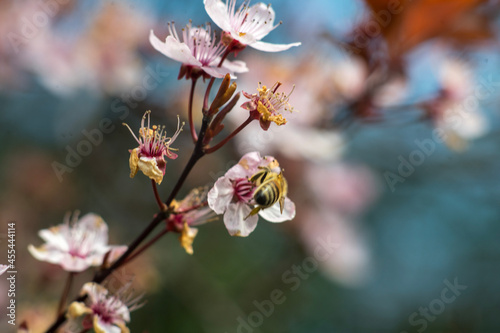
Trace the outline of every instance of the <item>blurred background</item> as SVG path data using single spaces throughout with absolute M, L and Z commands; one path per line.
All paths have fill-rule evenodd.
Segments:
M 297 1 L 275 0 L 271 3 L 281 24 L 264 41 L 278 43 L 303 42 L 301 47 L 274 54 L 245 49 L 237 58 L 246 62 L 251 72 L 238 75 L 238 89 L 253 93 L 259 81 L 269 86 L 280 80 L 286 93 L 296 84 L 290 101 L 297 111 L 286 116 L 289 124 L 263 132 L 255 122 L 220 151 L 201 160 L 183 188 L 179 200 L 192 188 L 212 184 L 245 153 L 256 150 L 276 157 L 286 172 L 290 197 L 298 206 L 295 220 L 277 225 L 261 220 L 256 230 L 247 238 L 230 237 L 221 220 L 201 226 L 190 257 L 179 245 L 176 235 L 168 235 L 138 260 L 116 273 L 112 281 L 124 282 L 134 278 L 134 288 L 148 303 L 132 314 L 131 332 L 496 332 L 500 331 L 500 248 L 499 115 L 500 63 L 498 38 L 500 5 L 498 1 L 464 0 L 435 0 Z M 147 177 L 129 178 L 128 151 L 137 145 L 122 121 L 136 130 L 145 111 L 152 110 L 153 123 L 165 124 L 170 135 L 175 131 L 177 114 L 186 121 L 190 82 L 176 80 L 180 64 L 156 52 L 148 42 L 150 28 L 161 38 L 167 37 L 167 22 L 175 21 L 179 29 L 192 18 L 194 26 L 209 21 L 201 0 L 177 1 L 77 1 L 68 0 L 4 1 L 0 1 L 0 157 L 0 248 L 7 250 L 7 222 L 16 221 L 17 321 L 26 320 L 32 332 L 43 332 L 53 321 L 66 274 L 59 267 L 35 260 L 27 251 L 28 244 L 41 245 L 37 231 L 61 223 L 67 210 L 99 213 L 110 226 L 110 244 L 127 244 L 143 229 L 157 209 Z M 192 142 L 186 129 L 175 143 L 180 158 L 168 162 L 166 176 L 158 191 L 166 198 L 192 151 Z M 246 119 L 246 111 L 235 108 L 226 121 L 226 133 Z M 77 275 L 72 295 L 93 275 L 91 271 Z M 199 121 L 204 88 L 199 83 L 194 106 Z M 85 148 L 80 145 L 98 130 L 103 136 Z M 0 308 L 5 309 L 8 299 L 5 291 L 0 292 Z M 13 330 L 2 314 L 0 331 Z M 67 157 L 79 149 L 87 156 Z M 7 281 L 1 277 L 0 289 L 7 290 Z

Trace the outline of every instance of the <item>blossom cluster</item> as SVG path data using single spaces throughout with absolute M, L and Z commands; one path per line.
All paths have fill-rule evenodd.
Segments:
M 235 57 L 248 46 L 261 51 L 273 52 L 284 51 L 301 43 L 275 44 L 263 42 L 263 38 L 280 24 L 275 24 L 275 13 L 271 6 L 260 3 L 250 6 L 246 0 L 237 9 L 235 0 L 204 0 L 205 9 L 212 20 L 223 32 L 217 33 L 210 24 L 195 27 L 190 21 L 179 34 L 173 22 L 168 24 L 168 36 L 162 41 L 151 29 L 149 39 L 153 48 L 169 58 L 181 63 L 178 79 L 192 79 L 193 89 L 198 78 L 209 79 L 203 108 L 201 129 L 197 135 L 192 113 L 193 93 L 189 101 L 189 128 L 195 147 L 192 155 L 169 198 L 163 203 L 157 187 L 162 184 L 167 171 L 167 160 L 176 160 L 180 149 L 171 147 L 183 130 L 184 124 L 178 115 L 177 128 L 173 135 L 167 136 L 166 126 L 151 124 L 151 111 L 144 112 L 137 135 L 125 122 L 138 146 L 129 150 L 130 177 L 134 178 L 139 171 L 150 179 L 156 201 L 160 210 L 146 231 L 128 246 L 108 245 L 108 226 L 99 215 L 89 213 L 80 218 L 78 212 L 66 215 L 63 224 L 39 231 L 39 236 L 46 242 L 40 246 L 29 245 L 28 250 L 36 259 L 57 265 L 69 273 L 68 290 L 72 275 L 94 268 L 96 272 L 93 281 L 82 285 L 80 296 L 60 315 L 83 331 L 91 330 L 108 333 L 129 333 L 130 312 L 137 308 L 138 298 L 131 298 L 127 290 L 131 281 L 114 293 L 106 287 L 106 278 L 111 272 L 128 263 L 168 232 L 178 233 L 180 244 L 188 254 L 194 254 L 193 242 L 198 232 L 198 226 L 218 219 L 215 215 L 221 215 L 225 226 L 231 236 L 247 236 L 256 228 L 259 217 L 274 223 L 290 220 L 295 217 L 295 205 L 288 197 L 288 185 L 285 174 L 278 161 L 272 156 L 261 156 L 259 152 L 247 153 L 210 188 L 195 188 L 183 199 L 178 202 L 175 198 L 187 175 L 200 158 L 216 151 L 252 122 L 258 121 L 261 129 L 267 131 L 273 122 L 280 127 L 287 122 L 282 112 L 294 110 L 289 102 L 290 96 L 278 91 L 282 83 L 278 82 L 269 87 L 259 83 L 256 93 L 242 92 L 248 100 L 240 105 L 240 112 L 248 113 L 248 119 L 235 130 L 217 143 L 213 144 L 214 139 L 221 134 L 226 116 L 238 103 L 240 96 L 236 91 L 235 74 L 250 71 L 243 61 L 227 59 L 232 53 Z M 209 105 L 208 101 L 214 80 L 222 78 L 218 92 Z M 164 229 L 144 245 L 140 244 L 160 223 Z M 67 295 L 67 290 L 62 296 L 60 305 L 64 305 Z M 0 266 L 0 275 L 7 269 Z

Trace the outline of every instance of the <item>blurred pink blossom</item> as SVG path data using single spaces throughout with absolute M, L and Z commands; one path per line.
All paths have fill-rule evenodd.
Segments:
M 109 251 L 108 262 L 111 262 L 127 250 L 127 246 L 108 246 L 108 227 L 101 217 L 92 213 L 88 213 L 78 220 L 78 213 L 76 212 L 70 222 L 70 214 L 66 215 L 64 223 L 55 227 L 48 229 L 44 229 L 39 232 L 39 236 L 47 242 L 38 248 L 30 244 L 27 249 L 36 259 L 54 264 L 60 265 L 64 270 L 72 272 L 81 272 L 92 266 L 97 266 L 102 265 L 105 256 Z

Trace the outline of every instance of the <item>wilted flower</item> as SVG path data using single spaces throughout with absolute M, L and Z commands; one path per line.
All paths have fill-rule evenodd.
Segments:
M 39 236 L 47 242 L 40 247 L 28 246 L 28 250 L 36 259 L 54 264 L 60 265 L 64 270 L 72 272 L 80 272 L 92 266 L 97 266 L 101 265 L 106 254 L 111 251 L 108 260 L 116 258 L 127 250 L 127 246 L 108 246 L 108 227 L 101 217 L 92 213 L 88 213 L 78 220 L 78 212 L 76 212 L 70 222 L 70 214 L 66 214 L 64 224 L 48 229 L 44 229 L 39 232 Z
M 174 200 L 171 205 L 173 212 L 169 217 L 167 221 L 167 226 L 171 229 L 175 230 L 181 233 L 179 240 L 182 246 L 188 254 L 193 254 L 192 244 L 198 232 L 198 228 L 192 228 L 192 226 L 197 226 L 212 221 L 215 214 L 207 205 L 206 198 L 208 190 L 195 188 L 180 202 Z
M 166 166 L 165 156 L 171 159 L 176 159 L 177 155 L 170 146 L 175 140 L 181 131 L 184 124 L 180 125 L 179 119 L 177 129 L 172 137 L 165 137 L 164 128 L 156 125 L 150 126 L 150 115 L 151 111 L 146 111 L 142 119 L 141 126 L 139 130 L 139 138 L 135 135 L 127 124 L 122 124 L 128 128 L 140 146 L 129 151 L 131 154 L 129 162 L 131 171 L 129 176 L 133 179 L 139 169 L 147 176 L 158 184 L 161 184 L 165 172 Z M 144 123 L 147 115 L 148 122 L 146 128 Z
M 1 265 L 0 263 L 0 275 L 4 274 L 7 271 L 10 266 L 8 265 Z
M 273 157 L 269 156 L 262 158 L 258 152 L 252 152 L 243 156 L 237 164 L 228 170 L 224 176 L 219 178 L 212 189 L 208 192 L 208 205 L 218 214 L 224 214 L 224 222 L 226 227 L 231 235 L 244 237 L 249 235 L 256 227 L 258 220 L 258 215 L 250 215 L 256 204 L 253 196 L 256 188 L 255 184 L 250 181 L 250 178 L 265 167 L 269 168 L 274 172 L 279 174 L 281 170 L 278 163 Z M 283 213 L 281 212 L 280 203 L 276 202 L 273 206 L 259 210 L 258 214 L 265 219 L 271 222 L 283 222 L 295 218 L 295 204 L 287 197 L 285 197 Z
M 280 112 L 283 110 L 293 112 L 293 108 L 289 103 L 289 97 L 293 90 L 287 95 L 283 93 L 276 92 L 281 85 L 281 82 L 277 82 L 269 89 L 264 85 L 262 87 L 260 81 L 257 89 L 258 93 L 250 94 L 243 91 L 243 95 L 250 100 L 242 104 L 242 108 L 249 110 L 252 117 L 259 120 L 262 129 L 267 130 L 272 122 L 273 122 L 279 126 L 286 124 L 286 120 Z
M 247 45 L 258 50 L 269 52 L 277 52 L 286 50 L 292 47 L 301 45 L 301 43 L 281 44 L 273 44 L 260 41 L 280 24 L 274 25 L 275 13 L 271 6 L 263 3 L 259 3 L 249 7 L 249 1 L 244 1 L 236 11 L 236 0 L 230 0 L 225 3 L 220 0 L 204 0 L 205 9 L 210 17 L 224 32 L 223 39 L 226 45 L 230 45 L 233 50 L 241 50 Z
M 157 38 L 151 29 L 150 36 L 150 42 L 154 48 L 166 56 L 182 63 L 179 79 L 185 75 L 189 80 L 192 76 L 197 77 L 200 75 L 209 76 L 220 78 L 226 74 L 235 72 L 240 73 L 249 71 L 245 63 L 241 61 L 232 61 L 225 60 L 219 68 L 218 66 L 227 47 L 220 42 L 216 42 L 215 31 L 212 35 L 210 24 L 205 27 L 192 27 L 190 22 L 182 31 L 182 43 L 173 24 L 169 24 L 169 35 L 164 42 Z
M 130 312 L 141 306 L 137 305 L 138 298 L 130 300 L 130 292 L 127 296 L 127 289 L 131 286 L 128 284 L 119 290 L 112 296 L 107 289 L 100 285 L 92 282 L 88 282 L 82 287 L 81 294 L 88 296 L 85 302 L 74 302 L 69 305 L 67 316 L 71 319 L 75 319 L 81 316 L 85 315 L 83 322 L 83 329 L 88 330 L 93 328 L 95 332 L 106 333 L 129 333 L 126 323 L 130 322 Z

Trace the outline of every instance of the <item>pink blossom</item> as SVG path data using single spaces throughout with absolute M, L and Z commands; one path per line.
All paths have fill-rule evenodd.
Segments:
M 252 152 L 243 156 L 237 164 L 228 170 L 224 176 L 219 178 L 212 189 L 208 192 L 208 203 L 210 208 L 214 210 L 217 214 L 224 214 L 224 223 L 229 232 L 233 236 L 248 236 L 256 227 L 258 220 L 258 215 L 249 215 L 256 204 L 253 197 L 256 186 L 249 180 L 252 176 L 261 170 L 259 167 L 269 167 L 273 172 L 280 173 L 281 171 L 278 163 L 273 157 L 269 156 L 262 158 L 258 152 Z M 259 215 L 270 222 L 283 222 L 295 218 L 295 204 L 287 197 L 285 197 L 283 213 L 281 211 L 279 201 L 272 206 L 258 211 Z
M 85 302 L 75 302 L 71 303 L 68 309 L 68 318 L 75 319 L 81 316 L 85 315 L 83 322 L 83 327 L 85 331 L 93 328 L 95 332 L 112 333 L 129 333 L 126 323 L 130 322 L 130 312 L 141 306 L 136 305 L 138 298 L 130 300 L 130 294 L 128 293 L 129 283 L 119 290 L 112 296 L 107 289 L 100 285 L 92 282 L 88 282 L 82 287 L 81 294 L 88 296 Z
M 92 213 L 87 214 L 78 220 L 78 212 L 76 212 L 70 222 L 70 214 L 66 215 L 64 223 L 55 227 L 48 229 L 44 229 L 39 232 L 39 236 L 47 242 L 40 247 L 28 246 L 28 250 L 36 259 L 54 264 L 60 265 L 64 270 L 72 272 L 81 272 L 92 266 L 98 266 L 102 264 L 105 254 L 111 251 L 108 261 L 117 257 L 127 250 L 127 246 L 108 246 L 108 227 L 101 217 Z
M 205 9 L 212 20 L 224 31 L 224 35 L 223 39 L 227 45 L 231 45 L 236 50 L 241 50 L 247 45 L 260 51 L 273 52 L 277 52 L 286 50 L 292 47 L 301 45 L 300 42 L 288 44 L 274 44 L 260 41 L 280 24 L 274 25 L 275 13 L 271 6 L 263 3 L 256 4 L 250 7 L 249 5 L 250 1 L 244 1 L 236 11 L 236 0 L 230 0 L 225 3 L 221 0 L 204 0 Z
M 172 137 L 165 137 L 164 128 L 156 125 L 150 126 L 150 115 L 151 111 L 146 111 L 142 119 L 141 126 L 139 130 L 139 137 L 136 136 L 127 124 L 122 124 L 129 129 L 133 136 L 139 144 L 139 147 L 129 150 L 130 154 L 129 165 L 131 170 L 130 177 L 133 178 L 139 169 L 147 176 L 158 184 L 161 184 L 166 168 L 166 163 L 165 156 L 171 159 L 176 159 L 177 155 L 170 146 L 175 140 L 182 130 L 182 126 L 178 120 L 177 130 Z M 146 128 L 145 123 L 146 115 L 148 120 Z
M 182 31 L 182 42 L 172 22 L 169 26 L 169 35 L 164 42 L 157 38 L 151 29 L 150 36 L 150 42 L 154 48 L 166 56 L 182 63 L 183 66 L 179 75 L 180 79 L 184 74 L 188 78 L 202 74 L 200 71 L 217 78 L 221 78 L 226 74 L 235 72 L 240 73 L 249 71 L 245 63 L 241 61 L 232 61 L 225 60 L 219 68 L 218 66 L 227 47 L 220 42 L 216 43 L 215 33 L 212 34 L 209 24 L 206 28 L 200 27 L 192 27 L 190 22 Z
M 1 265 L 0 263 L 0 275 L 4 274 L 7 271 L 10 266 L 8 265 Z

